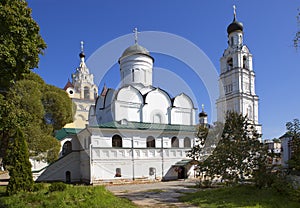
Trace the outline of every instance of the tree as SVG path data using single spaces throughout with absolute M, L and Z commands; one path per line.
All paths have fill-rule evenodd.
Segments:
M 10 177 L 9 183 L 6 191 L 8 195 L 11 195 L 16 193 L 20 191 L 31 191 L 33 187 L 33 182 L 31 170 L 31 164 L 29 161 L 29 157 L 27 144 L 25 140 L 24 135 L 20 129 L 17 129 L 16 133 L 13 138 L 13 141 L 11 142 L 7 151 L 7 156 L 5 159 L 6 168 L 8 169 Z
M 296 171 L 300 171 L 300 123 L 299 119 L 295 119 L 291 122 L 287 122 L 286 125 L 287 133 L 292 136 L 291 149 L 292 151 L 291 158 L 288 162 L 289 166 L 289 168 Z
M 236 183 L 239 181 L 243 180 L 245 176 L 249 176 L 253 174 L 260 164 L 264 162 L 266 158 L 266 150 L 260 142 L 259 139 L 260 135 L 256 131 L 250 123 L 247 118 L 241 115 L 234 112 L 228 112 L 227 114 L 223 132 L 219 142 L 212 154 L 208 156 L 208 158 L 202 161 L 200 157 L 199 166 L 201 172 L 205 172 L 205 174 L 211 178 L 215 178 L 217 176 L 221 178 L 221 180 L 225 180 L 231 183 Z
M 0 59 L 1 63 L 0 68 L 0 93 L 5 94 L 9 87 L 18 80 L 22 78 L 23 74 L 29 73 L 31 69 L 38 67 L 39 55 L 43 54 L 43 50 L 47 47 L 39 32 L 39 25 L 31 18 L 31 10 L 28 6 L 25 0 L 1 0 L 0 5 Z
M 297 22 L 298 26 L 298 30 L 295 35 L 295 37 L 293 41 L 294 41 L 294 47 L 297 48 L 299 47 L 300 37 L 300 27 L 299 29 L 300 23 L 300 10 L 298 7 Z
M 5 153 L 5 149 L 7 149 L 9 140 L 15 133 L 15 129 L 19 128 L 24 132 L 24 136 L 28 144 L 30 156 L 38 160 L 43 160 L 49 162 L 56 161 L 60 147 L 59 143 L 53 136 L 54 131 L 62 128 L 66 124 L 73 121 L 72 106 L 72 101 L 64 91 L 56 87 L 47 84 L 37 75 L 31 72 L 15 83 L 6 94 L 6 98 L 2 97 L 2 101 L 0 98 L 0 124 L 3 123 L 3 125 L 0 129 L 1 146 L 3 149 L 2 153 Z

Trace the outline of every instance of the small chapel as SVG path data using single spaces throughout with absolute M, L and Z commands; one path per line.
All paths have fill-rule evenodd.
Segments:
M 118 89 L 108 88 L 105 84 L 100 92 L 94 82 L 93 77 L 86 65 L 83 44 L 81 42 L 80 64 L 67 83 L 64 88 L 77 108 L 73 123 L 67 124 L 64 128 L 57 132 L 56 137 L 61 143 L 60 158 L 55 162 L 42 168 L 38 164 L 33 167 L 35 179 L 39 181 L 63 181 L 68 183 L 81 182 L 92 184 L 115 180 L 170 180 L 183 179 L 196 176 L 192 159 L 187 157 L 187 153 L 196 143 L 196 131 L 197 125 L 207 125 L 207 115 L 203 107 L 197 118 L 197 108 L 190 97 L 183 92 L 172 98 L 167 90 L 154 86 L 152 81 L 154 58 L 147 49 L 140 45 L 137 40 L 137 30 L 135 30 L 135 42 L 121 53 L 118 62 L 120 69 L 121 84 Z M 247 115 L 259 132 L 262 126 L 258 123 L 258 97 L 255 93 L 255 76 L 252 64 L 252 56 L 247 46 L 243 44 L 243 24 L 237 21 L 234 11 L 234 19 L 227 28 L 228 38 L 228 46 L 220 60 L 221 65 L 220 76 L 220 93 L 219 98 L 216 102 L 218 117 L 218 121 L 223 121 L 226 109 Z

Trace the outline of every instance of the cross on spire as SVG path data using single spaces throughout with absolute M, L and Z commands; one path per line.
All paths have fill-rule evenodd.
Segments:
M 81 46 L 81 52 L 85 51 L 84 50 L 84 42 L 82 41 L 80 42 Z
M 138 33 L 139 33 L 137 28 L 134 28 L 133 33 L 134 31 L 135 44 L 139 43 L 138 42 Z
M 236 18 L 236 7 L 237 6 L 233 5 L 234 17 L 235 20 Z

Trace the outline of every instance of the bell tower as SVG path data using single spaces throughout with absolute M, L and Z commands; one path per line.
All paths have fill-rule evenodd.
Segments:
M 228 46 L 225 50 L 220 60 L 220 67 L 219 88 L 220 94 L 217 103 L 217 109 L 218 121 L 223 122 L 227 111 L 234 111 L 248 117 L 248 118 L 254 125 L 259 133 L 261 133 L 261 126 L 258 122 L 258 103 L 259 99 L 255 92 L 255 74 L 253 70 L 252 59 L 252 55 L 247 46 L 243 42 L 243 24 L 236 19 L 236 10 L 234 5 L 234 15 L 233 22 L 227 27 L 228 39 Z
M 90 73 L 88 68 L 85 63 L 85 57 L 83 45 L 83 41 L 81 41 L 81 51 L 79 55 L 80 61 L 79 67 L 77 67 L 75 73 L 72 74 L 72 81 L 68 80 L 67 84 L 65 85 L 64 89 L 68 94 L 72 101 L 74 105 L 74 122 L 66 125 L 65 128 L 84 128 L 88 122 L 88 115 L 90 106 L 95 104 L 95 100 L 97 99 L 98 95 L 98 87 L 94 83 L 93 74 Z

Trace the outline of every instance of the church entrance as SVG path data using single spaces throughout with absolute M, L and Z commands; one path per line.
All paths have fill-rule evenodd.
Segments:
M 178 169 L 178 179 L 186 179 L 186 168 L 183 166 L 179 166 Z
M 66 177 L 66 183 L 71 183 L 71 172 L 70 171 L 66 171 L 66 175 L 65 173 Z

